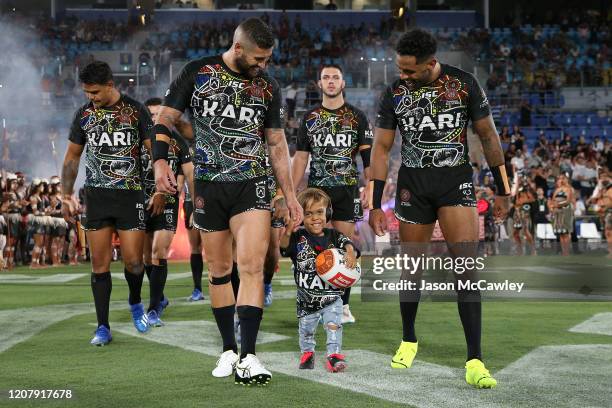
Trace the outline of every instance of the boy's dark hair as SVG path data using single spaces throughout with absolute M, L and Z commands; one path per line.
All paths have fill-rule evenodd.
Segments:
M 161 98 L 157 97 L 153 97 L 148 99 L 145 101 L 145 106 L 157 106 L 162 104 L 162 102 Z
M 329 207 L 331 203 L 331 199 L 323 190 L 316 188 L 307 188 L 298 194 L 297 199 L 299 203 L 304 210 L 309 206 L 316 202 L 322 202 L 327 207 Z
M 333 68 L 338 69 L 343 75 L 343 71 L 340 65 L 332 63 L 327 63 L 329 64 L 323 64 L 319 70 L 318 77 L 320 79 L 323 69 L 328 68 Z
M 79 78 L 80 82 L 90 85 L 104 85 L 113 80 L 113 74 L 111 69 L 109 65 L 102 61 L 93 61 L 82 68 L 79 74 Z
M 403 34 L 397 44 L 395 50 L 401 56 L 405 56 L 407 55 L 416 57 L 417 64 L 420 64 L 424 62 L 429 58 L 435 55 L 437 50 L 437 42 L 434 36 L 425 30 L 419 29 L 414 29 Z
M 263 21 L 259 18 L 253 17 L 242 22 L 239 27 L 247 36 L 250 40 L 260 48 L 267 49 L 274 47 L 274 36 L 270 27 Z

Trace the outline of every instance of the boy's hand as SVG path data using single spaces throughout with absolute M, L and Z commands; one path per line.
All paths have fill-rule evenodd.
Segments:
M 354 250 L 352 246 L 347 246 L 344 258 L 345 264 L 349 269 L 354 269 L 356 266 L 356 259 Z

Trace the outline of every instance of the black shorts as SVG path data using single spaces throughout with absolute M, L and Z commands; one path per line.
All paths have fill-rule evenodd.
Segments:
M 86 212 L 83 224 L 83 229 L 88 230 L 96 230 L 111 226 L 118 230 L 145 230 L 145 221 L 144 194 L 142 190 L 109 189 L 93 187 L 85 187 L 85 194 Z
M 195 180 L 195 193 L 192 197 L 194 205 L 194 227 L 206 232 L 221 231 L 229 229 L 230 218 L 241 213 L 252 210 L 270 210 L 270 195 L 266 176 L 239 182 L 215 182 Z
M 190 224 L 190 218 L 193 213 L 193 202 L 191 201 L 184 201 L 183 203 L 184 217 L 184 223 L 185 227 L 187 230 L 191 230 L 193 228 Z
M 437 209 L 449 206 L 476 207 L 475 193 L 472 180 L 473 172 L 469 165 L 463 165 L 458 167 L 442 168 L 407 168 L 403 166 L 399 169 L 394 213 L 399 221 L 415 224 L 433 224 L 437 219 Z
M 359 194 L 359 188 L 357 184 L 352 186 L 325 187 L 311 186 L 320 189 L 327 193 L 331 200 L 332 208 L 332 214 L 331 221 L 342 221 L 354 223 L 363 219 L 363 211 Z
M 167 203 L 162 213 L 155 216 L 151 216 L 149 211 L 147 211 L 146 218 L 146 232 L 152 232 L 164 230 L 169 231 L 176 232 L 178 217 L 179 204 L 177 200 L 172 203 Z

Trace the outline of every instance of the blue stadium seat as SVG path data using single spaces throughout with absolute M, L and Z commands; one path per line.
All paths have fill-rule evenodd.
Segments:
M 542 115 L 532 114 L 531 121 L 532 119 L 532 125 L 538 127 L 545 127 L 549 125 L 548 117 L 546 115 Z
M 586 115 L 582 114 L 575 114 L 574 113 L 572 122 L 576 125 L 579 126 L 583 126 L 587 124 L 586 117 Z
M 537 139 L 537 138 L 539 134 L 540 130 L 535 128 L 523 128 L 522 130 L 527 140 L 532 140 Z

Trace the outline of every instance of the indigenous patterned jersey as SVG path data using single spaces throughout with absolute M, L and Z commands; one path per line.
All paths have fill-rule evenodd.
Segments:
M 170 86 L 163 105 L 182 111 L 189 107 L 196 143 L 194 162 L 196 166 L 195 178 L 206 181 L 232 182 L 252 179 L 266 175 L 265 160 L 266 149 L 264 135 L 264 128 L 282 128 L 281 97 L 280 88 L 274 79 L 264 74 L 254 78 L 248 78 L 232 71 L 227 67 L 220 56 L 202 58 L 188 63 Z
M 329 110 L 321 106 L 307 112 L 303 119 L 299 130 L 297 142 L 297 150 L 311 152 L 310 171 L 308 186 L 339 186 L 354 185 L 358 183 L 358 174 L 355 159 L 361 145 L 372 145 L 372 130 L 365 114 L 349 104 L 345 104 L 337 110 Z
M 472 75 L 455 67 L 442 64 L 440 77 L 429 84 L 416 89 L 410 89 L 405 81 L 398 80 L 388 87 L 381 97 L 376 124 L 379 128 L 395 130 L 398 125 L 402 139 L 401 153 L 403 166 L 413 168 L 440 167 L 456 167 L 468 162 L 467 127 L 469 120 L 476 121 L 490 114 L 489 104 L 484 92 Z
M 324 228 L 322 237 L 313 236 L 303 228 L 292 233 L 287 248 L 281 250 L 282 255 L 292 259 L 294 276 L 297 287 L 297 316 L 302 317 L 322 309 L 335 301 L 343 294 L 345 290 L 335 288 L 320 279 L 316 271 L 315 262 L 317 255 L 328 248 L 337 248 L 344 249 L 346 245 L 353 243 L 345 236 L 336 230 Z
M 170 144 L 168 152 L 168 163 L 176 178 L 182 173 L 182 169 L 181 165 L 185 163 L 191 162 L 191 154 L 187 142 L 181 135 L 173 131 L 173 136 L 170 140 Z M 141 158 L 143 170 L 143 187 L 145 194 L 145 203 L 149 200 L 155 191 L 155 180 L 151 157 L 151 156 L 148 150 L 143 144 Z M 174 199 L 170 200 L 171 196 L 168 196 L 166 202 L 174 202 Z M 174 198 L 178 198 L 178 193 L 177 193 Z
M 140 157 L 142 144 L 153 124 L 147 109 L 142 104 L 127 96 L 121 95 L 119 101 L 111 107 L 95 108 L 91 102 L 85 105 L 77 111 L 70 131 L 69 140 L 73 143 L 86 146 L 86 177 L 85 186 L 113 189 L 142 190 Z

